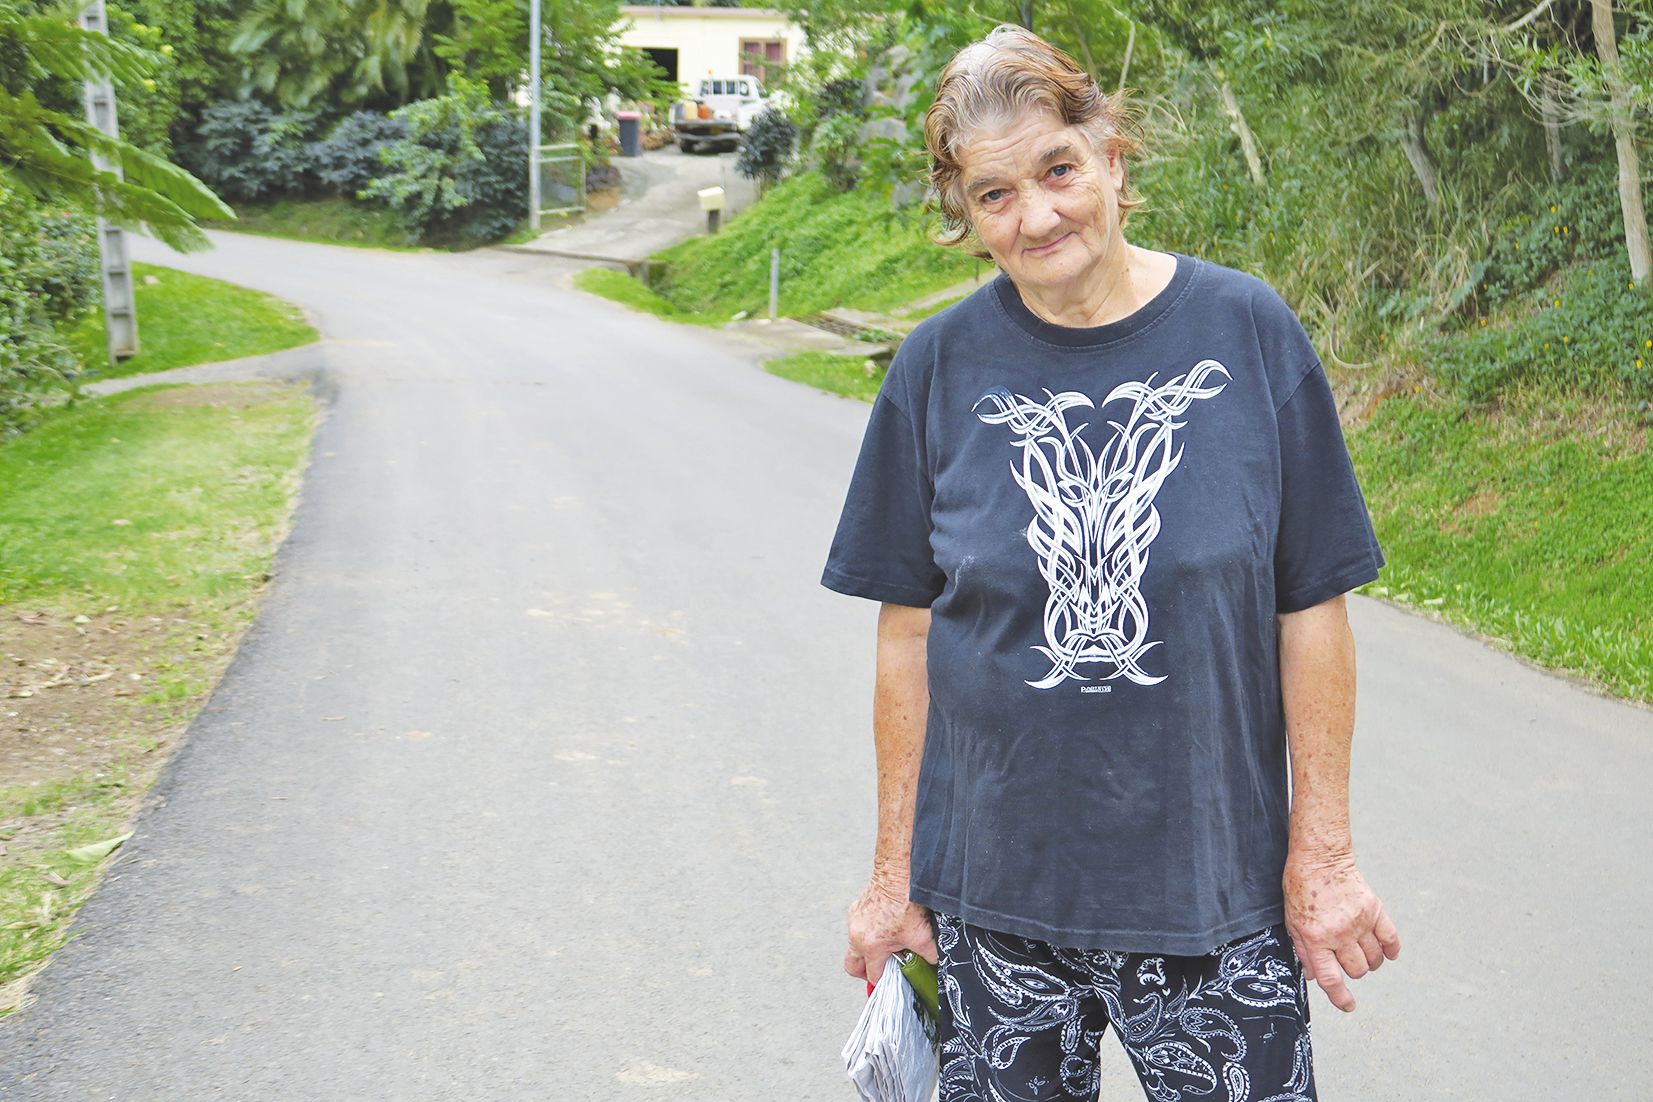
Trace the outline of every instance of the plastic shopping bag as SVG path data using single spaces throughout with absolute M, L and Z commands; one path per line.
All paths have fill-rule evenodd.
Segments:
M 904 954 L 902 959 L 890 959 L 843 1051 L 847 1072 L 864 1102 L 929 1102 L 937 1085 L 938 1070 L 933 993 L 928 1000 L 920 997 L 905 972 L 914 972 L 921 988 L 928 978 L 928 993 L 935 992 L 934 969 L 914 954 Z

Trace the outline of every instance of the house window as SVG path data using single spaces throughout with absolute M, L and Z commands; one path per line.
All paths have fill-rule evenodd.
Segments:
M 766 88 L 781 77 L 781 69 L 785 63 L 784 41 L 777 39 L 741 39 L 740 44 L 740 71 L 742 75 L 756 76 Z

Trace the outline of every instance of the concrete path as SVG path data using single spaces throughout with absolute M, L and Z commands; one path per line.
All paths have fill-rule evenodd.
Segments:
M 705 231 L 705 218 L 696 195 L 699 189 L 720 185 L 725 191 L 725 219 L 750 205 L 756 199 L 756 187 L 735 170 L 736 153 L 684 154 L 674 145 L 634 158 L 616 157 L 613 161 L 622 174 L 621 202 L 611 211 L 593 215 L 578 224 L 553 230 L 515 249 L 581 259 L 598 259 L 632 265 L 675 243 Z
M 286 355 L 319 371 L 330 406 L 265 609 L 77 925 L 78 936 L 34 983 L 35 1003 L 0 1025 L 0 1096 L 10 1100 L 270 1099 L 848 1100 L 837 1054 L 862 1001 L 857 984 L 838 973 L 843 908 L 866 874 L 874 811 L 869 713 L 874 609 L 815 585 L 868 409 L 766 375 L 723 333 L 678 328 L 563 289 L 557 263 L 510 253 L 400 254 L 221 235 L 217 252 L 167 262 L 263 288 L 306 305 L 330 340 Z M 1653 1070 L 1640 966 L 1653 908 L 1646 868 L 1653 713 L 1605 700 L 1402 611 L 1360 598 L 1351 607 L 1360 647 L 1356 830 L 1364 866 L 1403 928 L 1405 956 L 1359 987 L 1360 1011 L 1344 1018 L 1314 995 L 1322 1097 L 1337 1100 L 1642 1098 Z M 1139 1098 L 1110 1040 L 1107 1099 Z

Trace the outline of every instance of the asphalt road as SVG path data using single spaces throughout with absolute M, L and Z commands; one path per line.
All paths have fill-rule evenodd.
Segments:
M 721 334 L 676 328 L 563 288 L 560 262 L 510 253 L 396 254 L 221 235 L 218 251 L 169 262 L 273 291 L 308 307 L 329 340 L 278 359 L 284 370 L 315 371 L 330 405 L 266 607 L 77 926 L 80 934 L 34 983 L 35 1003 L 0 1025 L 0 1094 L 9 1099 L 848 1099 L 837 1056 L 862 997 L 839 969 L 842 909 L 866 872 L 874 815 L 868 718 L 874 608 L 815 585 L 867 409 L 766 375 Z M 1647 876 L 1653 712 L 1610 702 L 1390 606 L 1357 598 L 1350 605 L 1360 649 L 1355 826 L 1364 867 L 1403 929 L 1404 956 L 1358 987 L 1360 1010 L 1345 1018 L 1315 994 L 1321 1096 L 1337 1100 L 1646 1098 L 1652 1069 L 1644 981 L 1653 899 Z M 1137 1097 L 1111 1040 L 1106 1098 Z

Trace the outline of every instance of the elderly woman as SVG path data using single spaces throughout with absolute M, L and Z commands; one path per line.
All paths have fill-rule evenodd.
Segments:
M 901 346 L 875 404 L 822 582 L 831 589 L 879 601 L 874 718 L 880 812 L 872 879 L 849 913 L 848 973 L 876 981 L 892 951 L 908 948 L 939 964 L 943 990 L 941 1100 L 1096 1098 L 1098 1039 L 1112 1025 L 1152 1099 L 1314 1099 L 1306 975 L 1343 1011 L 1354 1007 L 1347 983 L 1399 954 L 1398 933 L 1353 862 L 1347 792 L 1356 678 L 1343 594 L 1376 577 L 1384 561 L 1350 462 L 1325 373 L 1305 330 L 1282 299 L 1258 278 L 1198 258 L 1130 245 L 1121 231 L 1135 205 L 1125 160 L 1136 148 L 1122 96 L 1108 97 L 1070 58 L 1027 31 L 1003 26 L 949 62 L 926 120 L 926 145 L 950 243 L 971 246 L 997 263 L 998 277 L 917 328 Z

